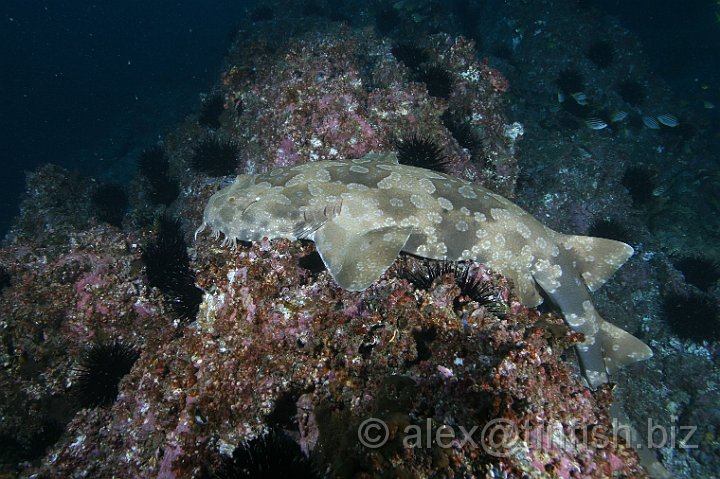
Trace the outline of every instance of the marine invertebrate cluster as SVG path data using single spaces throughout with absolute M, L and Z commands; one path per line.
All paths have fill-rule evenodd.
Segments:
M 200 141 L 195 147 L 190 162 L 191 167 L 196 171 L 212 176 L 224 176 L 233 174 L 237 167 L 239 149 L 236 143 L 216 137 L 211 137 Z
M 109 223 L 114 226 L 120 227 L 128 205 L 128 199 L 127 194 L 124 188 L 116 184 L 106 183 L 97 188 L 92 195 L 92 204 L 98 220 Z
M 84 351 L 75 370 L 76 376 L 73 391 L 80 406 L 87 407 L 105 406 L 113 403 L 118 395 L 118 385 L 120 381 L 130 370 L 139 356 L 139 351 L 127 343 L 120 341 L 109 342 L 94 344 Z

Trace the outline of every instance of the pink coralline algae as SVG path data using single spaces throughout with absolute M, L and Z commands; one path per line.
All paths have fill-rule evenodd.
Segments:
M 508 90 L 509 84 L 501 72 L 475 59 L 474 44 L 461 38 L 455 39 L 443 34 L 431 37 L 427 49 L 434 54 L 429 63 L 447 71 L 453 80 L 452 91 L 447 100 L 429 96 L 425 85 L 416 81 L 412 73 L 390 53 L 391 45 L 369 33 L 342 28 L 334 34 L 321 37 L 314 35 L 288 41 L 285 55 L 279 60 L 276 54 L 245 47 L 231 53 L 232 66 L 225 73 L 223 86 L 229 98 L 243 98 L 244 113 L 239 122 L 229 128 L 243 145 L 243 158 L 251 168 L 269 169 L 307 161 L 361 157 L 370 151 L 391 148 L 397 140 L 415 135 L 430 136 L 439 140 L 451 161 L 451 172 L 466 179 L 481 181 L 504 194 L 512 194 L 517 174 L 514 146 L 517 138 L 507 138 L 502 94 Z M 474 158 L 454 141 L 440 119 L 445 111 L 458 112 L 483 139 L 485 152 L 482 157 Z M 266 158 L 266 164 L 257 163 L 259 158 Z
M 396 275 L 412 258 L 399 261 L 376 285 L 358 294 L 337 289 L 327 272 L 311 273 L 300 266 L 297 259 L 313 252 L 312 244 L 282 240 L 235 250 L 217 247 L 213 238 L 201 233 L 197 243 L 198 284 L 207 292 L 197 321 L 181 330 L 163 318 L 112 325 L 104 315 L 94 311 L 95 334 L 133 336 L 144 352 L 120 386 L 120 393 L 113 407 L 79 411 L 35 473 L 57 477 L 75 474 L 133 477 L 197 477 L 222 468 L 226 446 L 239 447 L 268 430 L 270 418 L 291 404 L 287 417 L 273 427 L 286 428 L 312 457 L 335 477 L 386 477 L 390 475 L 455 475 L 465 470 L 480 478 L 490 469 L 513 478 L 528 474 L 553 477 L 609 477 L 619 464 L 610 458 L 621 457 L 623 475 L 642 477 L 633 452 L 618 442 L 598 452 L 574 437 L 608 427 L 608 391 L 590 394 L 558 356 L 577 339 L 557 318 L 518 307 L 500 307 L 500 317 L 467 301 L 456 302 L 459 291 L 450 274 L 437 279 L 427 291 L 415 288 Z M 434 435 L 441 428 L 483 427 L 500 420 L 517 424 L 518 443 L 499 454 L 482 447 L 480 434 L 472 442 L 455 440 L 453 447 L 403 448 L 402 436 L 413 424 Z M 138 284 L 136 296 L 117 304 L 111 291 L 102 293 L 110 310 L 130 314 L 139 299 L 162 308 L 162 300 L 142 287 L 142 271 L 118 268 L 118 264 L 132 265 L 123 249 L 116 249 L 96 284 Z M 391 432 L 387 444 L 376 450 L 359 445 L 357 428 L 370 416 L 384 421 Z M 501 297 L 508 292 L 508 284 L 479 268 L 476 272 Z M 75 287 L 82 275 L 75 273 L 66 294 L 66 318 L 76 314 Z M 108 235 L 92 248 L 104 257 L 120 237 Z M 69 372 L 70 360 L 46 365 L 58 379 Z M 43 286 L 31 281 L 22 288 L 29 295 L 38 294 Z M 46 325 L 48 335 L 59 339 L 65 326 Z M 57 305 L 63 290 L 44 290 Z M 77 237 L 78 255 L 86 248 L 88 237 Z M 61 380 L 53 387 L 54 394 L 65 394 Z M 3 262 L 8 265 L 13 249 L 5 249 Z M 16 331 L 19 345 L 27 333 Z M 34 270 L 36 263 L 26 262 L 25 269 Z M 25 306 L 40 312 L 42 304 Z

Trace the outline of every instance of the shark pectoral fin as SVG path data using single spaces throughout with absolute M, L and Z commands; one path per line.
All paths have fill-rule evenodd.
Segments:
M 559 242 L 564 248 L 570 252 L 576 268 L 591 292 L 601 287 L 614 272 L 631 257 L 634 252 L 633 248 L 625 243 L 619 241 L 587 236 L 563 235 Z
M 294 236 L 299 239 L 308 239 L 312 237 L 314 233 L 329 221 L 339 215 L 342 209 L 342 200 L 337 201 L 301 210 L 303 219 L 293 231 Z
M 502 273 L 515 284 L 515 291 L 523 305 L 529 307 L 536 307 L 543 303 L 543 299 L 538 290 L 534 279 L 531 274 L 527 274 L 521 271 L 514 271 L 510 270 Z
M 341 288 L 351 291 L 358 291 L 366 289 L 384 273 L 393 263 L 406 243 L 411 232 L 411 228 L 402 228 L 394 226 L 386 227 L 368 231 L 357 231 L 340 225 L 334 221 L 327 221 L 314 235 L 314 240 L 319 254 L 332 276 Z
M 600 344 L 603 354 L 606 368 L 608 373 L 612 374 L 619 368 L 629 364 L 651 358 L 653 354 L 652 350 L 643 342 L 624 330 L 608 322 L 603 320 L 598 331 L 596 339 Z

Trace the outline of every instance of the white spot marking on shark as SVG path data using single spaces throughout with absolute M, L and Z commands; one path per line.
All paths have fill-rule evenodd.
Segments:
M 433 194 L 436 190 L 436 188 L 433 182 L 426 178 L 421 178 L 418 182 L 425 192 L 429 194 Z
M 458 189 L 458 193 L 464 197 L 464 198 L 473 199 L 477 198 L 477 195 L 472 186 L 468 185 L 464 185 L 459 188 Z
M 369 172 L 369 169 L 365 167 L 356 165 L 354 165 L 349 167 L 349 170 L 353 172 L 358 173 L 365 174 Z
M 444 209 L 449 211 L 453 209 L 453 205 L 451 201 L 443 197 L 438 197 L 437 200 L 440 206 Z

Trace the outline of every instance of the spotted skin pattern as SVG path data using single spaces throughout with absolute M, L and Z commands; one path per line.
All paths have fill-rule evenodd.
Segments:
M 277 169 L 263 174 L 238 176 L 234 183 L 213 195 L 206 206 L 202 228 L 209 226 L 217 237 L 221 232 L 228 243 L 278 238 L 312 240 L 333 278 L 342 288 L 353 291 L 364 290 L 379 278 L 402 251 L 430 259 L 460 261 L 471 260 L 483 263 L 513 280 L 522 303 L 532 307 L 543 302 L 539 289 L 558 306 L 572 330 L 584 333 L 586 340 L 577 348 L 586 379 L 593 388 L 608 381 L 607 374 L 622 365 L 649 358 L 652 352 L 644 343 L 602 319 L 593 306 L 589 292 L 599 288 L 633 253 L 632 248 L 624 243 L 605 239 L 561 234 L 548 228 L 509 200 L 477 185 L 435 171 L 399 164 L 394 154 L 371 153 L 362 158 L 344 161 L 321 161 Z

